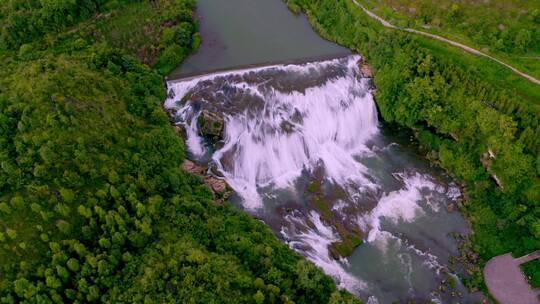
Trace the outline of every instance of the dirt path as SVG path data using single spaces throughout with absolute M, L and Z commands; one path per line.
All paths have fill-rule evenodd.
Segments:
M 476 55 L 485 57 L 502 65 L 513 71 L 515 73 L 540 86 L 540 80 L 535 78 L 530 75 L 520 71 L 514 67 L 500 60 L 473 48 L 460 43 L 440 36 L 417 30 L 409 28 L 403 28 L 395 26 L 374 13 L 369 10 L 362 5 L 356 0 L 352 0 L 353 3 L 364 11 L 366 14 L 380 22 L 385 27 L 404 31 L 421 35 L 444 42 L 462 49 L 468 52 Z
M 516 262 L 520 264 L 523 264 L 536 259 L 540 259 L 540 250 L 539 250 L 529 254 L 515 259 Z

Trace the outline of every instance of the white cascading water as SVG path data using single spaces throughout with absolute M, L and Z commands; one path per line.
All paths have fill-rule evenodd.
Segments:
M 427 212 L 439 212 L 440 201 L 431 202 L 430 197 L 434 195 L 446 196 L 453 199 L 460 194 L 456 187 L 442 187 L 428 176 L 404 171 L 392 173 L 401 188 L 390 191 L 381 188 L 380 182 L 367 166 L 357 160 L 362 157 L 372 157 L 381 151 L 368 145 L 369 141 L 379 133 L 376 107 L 371 94 L 369 81 L 361 76 L 358 66 L 360 56 L 353 55 L 346 57 L 324 61 L 292 65 L 278 65 L 210 74 L 168 83 L 170 94 L 164 105 L 185 128 L 187 148 L 195 158 L 201 157 L 212 149 L 200 135 L 198 119 L 203 111 L 217 112 L 224 118 L 225 124 L 222 143 L 212 153 L 212 162 L 226 181 L 241 197 L 245 208 L 254 213 L 268 204 L 268 194 L 264 189 L 286 189 L 291 192 L 297 191 L 296 184 L 301 177 L 321 175 L 325 183 L 338 186 L 345 195 L 335 200 L 330 210 L 365 233 L 364 240 L 380 250 L 382 257 L 390 246 L 400 247 L 397 257 L 404 270 L 404 279 L 413 293 L 413 258 L 422 258 L 424 266 L 437 272 L 441 269 L 437 256 L 419 248 L 386 229 L 388 223 L 395 226 L 404 223 L 410 223 Z M 298 208 L 280 218 L 278 231 L 287 243 L 333 276 L 340 286 L 358 294 L 371 291 L 370 281 L 352 273 L 349 259 L 334 260 L 329 251 L 329 245 L 341 239 L 336 229 L 323 220 L 317 210 Z M 360 212 L 365 200 L 370 194 L 378 203 L 368 211 Z M 369 297 L 370 303 L 377 303 L 376 297 Z M 389 144 L 385 149 L 392 149 L 395 144 Z
M 281 92 L 275 89 L 259 89 L 260 84 L 233 83 L 229 85 L 265 99 L 264 107 L 255 113 L 250 107 L 239 113 L 225 114 L 226 123 L 224 135 L 225 146 L 214 153 L 213 158 L 231 187 L 245 199 L 247 209 L 261 208 L 262 203 L 257 188 L 271 185 L 278 188 L 288 187 L 300 176 L 303 170 L 310 170 L 319 165 L 323 164 L 327 177 L 339 184 L 353 184 L 360 188 L 368 188 L 377 186 L 366 178 L 366 169 L 354 159 L 354 155 L 366 151 L 365 141 L 377 131 L 377 112 L 372 96 L 368 93 L 368 81 L 359 77 L 358 64 L 359 56 L 350 56 L 344 66 L 346 71 L 341 77 L 328 80 L 320 86 L 304 88 L 304 91 Z M 184 96 L 199 83 L 219 77 L 258 72 L 262 70 L 277 69 L 291 73 L 305 73 L 315 69 L 323 69 L 333 64 L 338 64 L 339 60 L 332 60 L 325 62 L 308 63 L 300 69 L 298 65 L 277 66 L 209 75 L 183 82 L 170 83 L 169 88 L 174 92 L 174 96 Z M 187 139 L 188 147 L 192 153 L 200 155 L 204 153 L 202 139 L 198 136 L 197 123 L 198 113 L 193 113 L 189 100 L 179 111 L 186 121 Z M 222 156 L 231 150 L 235 151 L 234 163 L 225 169 L 221 162 Z M 174 108 L 176 99 L 167 99 L 165 107 Z M 285 123 L 290 129 L 283 129 Z

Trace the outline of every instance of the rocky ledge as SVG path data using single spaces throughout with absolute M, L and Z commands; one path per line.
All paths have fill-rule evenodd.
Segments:
M 323 190 L 322 177 L 316 175 L 313 180 L 307 185 L 304 193 L 308 205 L 319 213 L 322 221 L 334 228 L 341 239 L 329 245 L 329 249 L 330 253 L 334 259 L 338 259 L 350 256 L 353 252 L 355 248 L 362 244 L 363 233 L 357 226 L 357 225 L 341 213 L 336 210 L 335 205 L 340 199 L 344 199 L 346 195 L 338 188 L 333 189 L 327 193 Z M 345 210 L 350 211 L 354 214 L 357 211 Z
M 373 71 L 367 62 L 363 57 L 358 63 L 359 65 L 360 71 L 363 77 L 369 78 L 373 78 L 374 74 Z
M 233 192 L 230 186 L 226 182 L 225 180 L 216 177 L 209 173 L 207 166 L 202 166 L 197 164 L 192 161 L 185 159 L 181 165 L 181 169 L 187 172 L 195 175 L 200 177 L 203 183 L 208 186 L 214 195 L 214 202 L 219 204 L 223 203 L 231 196 Z
M 210 111 L 204 108 L 198 118 L 197 124 L 202 136 L 214 142 L 220 141 L 223 137 L 224 119 L 221 115 Z

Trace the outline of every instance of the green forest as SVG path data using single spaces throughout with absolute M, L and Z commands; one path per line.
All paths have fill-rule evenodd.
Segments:
M 485 60 L 426 38 L 384 28 L 369 17 L 349 0 L 289 0 L 288 5 L 295 12 L 305 12 L 318 32 L 326 38 L 355 50 L 366 57 L 375 72 L 376 100 L 381 115 L 384 120 L 397 126 L 413 130 L 419 143 L 425 148 L 427 157 L 441 165 L 464 186 L 465 194 L 464 210 L 472 224 L 474 232 L 472 239 L 473 248 L 479 255 L 479 260 L 472 261 L 481 266 L 491 257 L 509 252 L 519 256 L 540 248 L 540 140 L 539 86 L 517 78 L 510 71 L 497 67 Z M 471 278 L 465 281 L 470 288 L 483 288 L 482 276 L 479 267 Z M 537 283 L 540 276 L 540 267 L 535 264 L 525 270 Z M 505 79 L 514 79 L 503 84 Z
M 348 293 L 337 290 L 333 280 L 279 241 L 263 223 L 228 205 L 218 205 L 213 202 L 212 192 L 196 177 L 180 170 L 184 148 L 182 138 L 175 132 L 161 106 L 166 94 L 162 77 L 196 49 L 199 43 L 198 26 L 193 17 L 194 0 L 115 1 L 99 0 L 9 0 L 0 3 L 0 129 L 0 303 L 7 303 L 293 303 L 353 303 L 357 301 Z
M 535 0 L 495 1 L 467 0 L 386 0 L 381 1 L 367 0 L 361 1 L 386 19 L 399 26 L 410 27 L 429 32 L 442 35 L 482 50 L 536 77 L 540 79 L 540 2 Z

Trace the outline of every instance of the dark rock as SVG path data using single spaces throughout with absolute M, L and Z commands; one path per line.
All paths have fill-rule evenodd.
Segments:
M 214 194 L 214 202 L 218 204 L 224 203 L 233 193 L 232 189 L 228 185 L 225 180 L 216 177 L 212 175 L 205 173 L 208 171 L 206 167 L 198 165 L 192 161 L 185 159 L 181 166 L 181 169 L 187 172 L 198 176 L 202 178 L 204 184 L 208 186 Z
M 201 113 L 198 119 L 198 123 L 199 129 L 201 133 L 204 137 L 212 139 L 218 141 L 222 139 L 222 135 L 224 124 L 224 119 L 220 116 L 205 109 Z
M 225 177 L 224 176 L 221 171 L 220 172 L 216 164 L 212 162 L 212 163 L 209 164 L 208 171 L 211 175 L 221 178 Z
M 185 131 L 182 125 L 175 125 L 174 128 L 176 133 L 182 136 L 184 135 L 184 131 Z
M 351 255 L 355 249 L 363 243 L 361 238 L 358 236 L 351 233 L 346 235 L 346 238 L 340 241 L 330 244 L 329 249 L 331 254 L 334 259 L 338 259 L 342 257 L 347 257 Z
M 167 97 L 171 99 L 175 97 L 175 93 L 174 90 L 170 89 L 168 92 Z
M 188 92 L 185 96 L 181 97 L 183 98 L 181 99 L 176 102 L 177 106 L 181 106 L 185 105 L 187 101 L 191 99 L 192 95 L 192 92 Z

